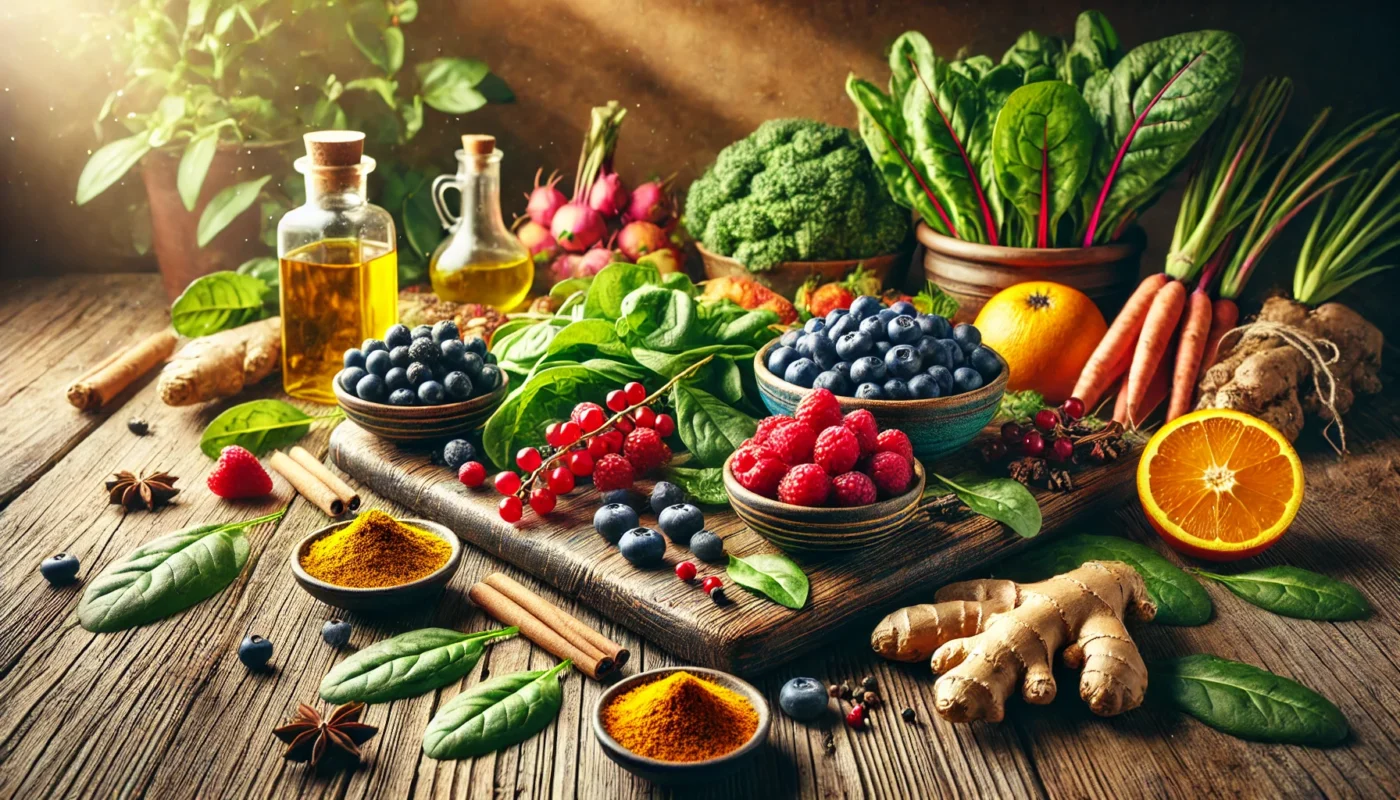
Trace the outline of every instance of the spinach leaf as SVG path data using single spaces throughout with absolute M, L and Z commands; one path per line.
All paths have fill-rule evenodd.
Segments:
M 106 567 L 88 584 L 77 610 L 80 624 L 90 632 L 113 632 L 153 622 L 194 605 L 218 593 L 239 576 L 249 556 L 249 546 L 245 534 L 246 529 L 262 523 L 280 519 L 286 511 L 278 512 L 242 522 L 195 526 L 145 543 Z
M 755 433 L 757 424 L 755 420 L 711 394 L 683 380 L 672 389 L 672 401 L 675 411 L 677 433 L 695 458 L 705 466 L 720 466 L 741 443 Z
M 695 468 L 665 466 L 662 471 L 662 478 L 680 487 L 699 504 L 720 506 L 729 504 L 729 499 L 723 483 L 723 467 Z
M 208 458 L 218 458 L 223 448 L 232 445 L 240 445 L 257 456 L 274 449 L 287 446 L 301 439 L 315 421 L 343 419 L 344 413 L 338 409 L 324 415 L 312 416 L 284 401 L 273 399 L 261 399 L 233 406 L 215 417 L 206 427 L 201 436 L 200 449 Z
M 496 355 L 501 368 L 511 373 L 513 379 L 522 378 L 546 353 L 554 337 L 560 332 L 567 321 L 550 319 L 542 323 L 519 328 L 510 332 L 503 337 L 493 335 L 491 352 Z
M 1059 65 L 1060 78 L 1081 91 L 1087 78 L 1099 70 L 1112 68 L 1122 56 L 1121 43 L 1114 29 L 1102 13 L 1090 10 L 1082 12 L 1076 20 L 1075 38 Z
M 564 359 L 580 361 L 599 356 L 627 359 L 631 354 L 630 348 L 618 337 L 613 322 L 599 319 L 581 319 L 559 329 L 549 342 L 544 356 L 546 360 Z
M 471 687 L 446 703 L 432 718 L 424 734 L 423 752 L 432 759 L 461 759 L 482 755 L 524 741 L 545 728 L 555 719 L 562 704 L 562 691 L 558 675 L 573 664 L 567 660 L 549 670 L 527 671 L 494 678 Z
M 1067 47 L 1065 42 L 1057 37 L 1044 35 L 1034 31 L 1026 31 L 1020 35 L 1010 49 L 1003 55 L 1002 63 L 1015 65 L 1023 71 L 1023 81 L 1026 85 L 1053 79 L 1057 73 Z
M 1165 698 L 1176 708 L 1229 735 L 1249 740 L 1315 746 L 1336 745 L 1348 736 L 1348 724 L 1340 710 L 1325 697 L 1298 683 L 1257 667 L 1207 654 L 1196 654 L 1153 666 L 1149 682 L 1154 694 Z
M 701 332 L 697 323 L 696 301 L 683 291 L 667 289 L 659 286 L 643 286 L 629 293 L 622 301 L 621 315 L 616 322 L 617 333 L 631 346 L 666 351 L 679 351 L 701 344 Z
M 996 121 L 992 145 L 996 179 L 1003 197 L 1018 210 L 1028 229 L 1038 229 L 1037 247 L 1048 247 L 1064 213 L 1074 207 L 1091 165 L 1098 131 L 1085 102 L 1074 87 L 1056 80 L 1022 86 L 1010 96 Z
M 755 348 L 745 345 L 713 344 L 673 354 L 645 348 L 632 348 L 631 355 L 638 363 L 668 380 L 704 358 L 713 355 L 718 356 L 717 360 L 751 360 L 756 352 Z
M 809 592 L 809 580 L 800 568 L 786 556 L 778 554 L 756 554 L 745 558 L 729 554 L 727 573 L 734 582 L 779 604 L 791 609 L 800 609 L 805 605 Z
M 335 666 L 320 683 L 319 694 L 327 702 L 339 704 L 355 701 L 375 703 L 419 695 L 454 682 L 470 671 L 480 659 L 486 645 L 494 640 L 515 635 L 519 629 L 511 627 L 503 629 L 469 633 L 439 628 L 428 628 L 411 631 L 377 643 L 356 653 Z
M 1147 546 L 1118 537 L 1078 534 L 1059 538 L 1023 553 L 1009 557 L 994 569 L 995 575 L 1022 582 L 1040 581 L 1073 569 L 1088 561 L 1099 560 L 1121 561 L 1133 567 L 1143 578 L 1149 597 L 1157 606 L 1156 623 L 1179 626 L 1195 626 L 1205 624 L 1212 615 L 1213 605 L 1204 587 L 1183 570 Z
M 616 320 L 622 316 L 623 299 L 640 286 L 660 286 L 662 280 L 659 270 L 652 266 L 620 263 L 615 263 L 606 267 L 595 275 L 589 287 L 584 306 L 584 318 Z
M 1006 524 L 1024 538 L 1034 537 L 1040 532 L 1042 517 L 1038 504 L 1027 488 L 1018 482 L 1007 478 L 985 478 L 972 473 L 964 473 L 958 477 L 958 483 L 937 474 L 933 476 L 956 494 L 963 503 L 977 513 Z
M 209 273 L 193 281 L 175 301 L 171 308 L 172 326 L 177 333 L 190 337 L 198 337 L 237 327 L 263 318 L 264 294 L 268 286 L 256 277 L 231 271 Z
M 545 428 L 550 422 L 566 418 L 581 398 L 590 396 L 601 397 L 617 385 L 613 371 L 580 364 L 546 364 L 543 369 L 529 376 L 519 390 L 513 391 L 488 420 L 482 434 L 483 449 L 495 465 L 504 467 L 513 463 L 512 454 L 522 447 L 543 443 Z
M 764 309 L 747 310 L 729 300 L 722 300 L 715 302 L 702 304 L 698 307 L 700 341 L 745 346 L 757 349 L 772 340 L 774 334 L 770 327 L 778 323 L 778 317 L 774 312 Z
M 1303 619 L 1340 621 L 1363 619 L 1370 614 L 1371 608 L 1366 598 L 1353 586 L 1315 572 L 1291 566 L 1274 566 L 1231 575 L 1222 575 L 1198 569 L 1191 570 L 1196 574 L 1224 584 L 1230 591 L 1250 603 L 1280 615 Z
M 548 294 L 551 300 L 562 302 L 577 292 L 588 290 L 592 281 L 592 277 L 578 277 L 565 279 L 554 284 Z

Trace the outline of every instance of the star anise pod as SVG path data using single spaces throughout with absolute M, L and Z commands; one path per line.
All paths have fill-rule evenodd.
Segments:
M 168 503 L 179 491 L 172 486 L 179 478 L 162 471 L 139 477 L 131 472 L 123 470 L 116 473 L 105 484 L 110 504 L 119 504 L 128 510 L 143 508 L 153 510 Z
M 1012 461 L 1008 464 L 1008 473 L 1011 478 L 1024 484 L 1043 481 L 1048 473 L 1045 460 L 1041 458 L 1031 457 L 1023 457 Z
M 1073 491 L 1074 486 L 1071 474 L 1066 469 L 1055 467 L 1049 467 L 1046 483 L 1048 489 L 1065 492 Z
M 327 718 L 323 718 L 317 710 L 303 703 L 298 703 L 298 715 L 274 730 L 274 735 L 287 744 L 284 758 L 297 762 L 308 762 L 314 767 L 328 757 L 347 759 L 352 763 L 358 762 L 361 755 L 359 746 L 377 734 L 377 728 L 358 722 L 367 704 L 360 702 L 353 702 L 336 707 Z

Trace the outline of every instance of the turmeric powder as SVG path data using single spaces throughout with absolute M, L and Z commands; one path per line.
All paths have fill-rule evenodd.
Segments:
M 743 696 L 727 688 L 683 671 L 677 671 L 658 680 L 635 688 L 616 697 L 603 711 L 603 723 L 607 732 L 626 749 L 640 756 L 671 762 L 692 762 L 716 758 L 739 748 L 752 738 L 758 727 L 758 713 Z
M 353 588 L 369 588 L 402 585 L 427 576 L 445 565 L 451 553 L 451 545 L 438 536 L 402 523 L 380 510 L 370 510 L 361 514 L 348 525 L 311 543 L 300 559 L 301 566 L 310 576 L 335 585 Z

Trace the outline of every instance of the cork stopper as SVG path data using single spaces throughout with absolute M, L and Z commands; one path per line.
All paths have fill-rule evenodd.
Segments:
M 309 132 L 304 135 L 304 140 L 312 165 L 320 167 L 351 167 L 360 165 L 363 153 L 365 134 L 357 131 L 339 130 Z
M 495 136 L 478 134 L 466 134 L 461 137 L 462 141 L 463 149 L 467 154 L 481 156 L 491 154 L 495 149 Z

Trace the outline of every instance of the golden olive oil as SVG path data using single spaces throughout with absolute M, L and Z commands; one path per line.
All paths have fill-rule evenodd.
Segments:
M 453 254 L 450 248 L 434 256 L 430 264 L 429 273 L 434 293 L 442 299 L 462 303 L 480 303 L 505 311 L 513 310 L 525 300 L 532 286 L 534 275 L 534 265 L 528 254 L 523 257 L 505 256 L 504 260 L 491 259 L 450 269 L 445 266 L 444 257 L 450 258 Z

